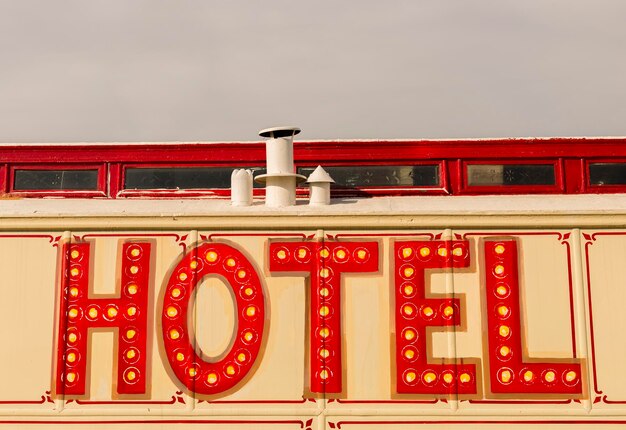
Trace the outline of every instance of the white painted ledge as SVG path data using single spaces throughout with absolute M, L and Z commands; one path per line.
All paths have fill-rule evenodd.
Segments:
M 136 216 L 167 217 L 184 216 L 197 217 L 228 216 L 245 217 L 272 216 L 313 216 L 317 217 L 332 216 L 388 216 L 411 215 L 417 216 L 436 215 L 590 215 L 626 215 L 626 194 L 588 195 L 535 195 L 497 196 L 420 196 L 333 199 L 330 206 L 309 206 L 306 200 L 299 201 L 296 206 L 284 208 L 266 208 L 261 200 L 248 207 L 232 207 L 229 199 L 120 199 L 115 200 L 42 198 L 0 200 L 0 218 L 47 217 L 113 217 Z

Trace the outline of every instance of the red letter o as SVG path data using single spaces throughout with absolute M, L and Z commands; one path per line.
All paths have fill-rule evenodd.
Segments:
M 265 316 L 264 292 L 256 270 L 251 263 L 240 251 L 229 245 L 222 243 L 206 243 L 195 248 L 183 258 L 174 270 L 169 280 L 164 298 L 161 318 L 164 343 L 168 360 L 176 376 L 190 391 L 200 394 L 211 395 L 221 393 L 230 389 L 239 383 L 250 371 L 257 357 L 262 342 Z M 214 362 L 207 362 L 199 356 L 191 343 L 188 328 L 188 307 L 194 290 L 204 277 L 209 275 L 220 275 L 225 279 L 235 298 L 236 310 L 236 333 L 230 349 L 221 360 Z

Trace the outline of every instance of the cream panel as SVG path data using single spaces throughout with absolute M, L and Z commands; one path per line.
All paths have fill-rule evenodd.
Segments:
M 480 357 L 482 367 L 483 393 L 489 400 L 464 400 L 459 403 L 460 409 L 472 414 L 484 411 L 498 415 L 507 415 L 511 409 L 532 411 L 549 409 L 557 413 L 585 412 L 582 403 L 570 400 L 558 401 L 542 400 L 531 394 L 520 394 L 499 400 L 497 395 L 490 394 L 488 344 L 487 334 L 489 313 L 495 313 L 494 309 L 487 309 L 486 296 L 489 292 L 485 288 L 486 271 L 485 256 L 484 242 L 488 240 L 515 240 L 518 254 L 518 283 L 519 287 L 523 353 L 525 362 L 538 361 L 556 361 L 574 358 L 575 327 L 574 308 L 574 275 L 572 266 L 575 259 L 572 232 L 567 230 L 519 230 L 477 231 L 455 230 L 454 234 L 470 241 L 472 263 L 470 269 L 456 270 L 454 276 L 455 294 L 465 294 L 466 304 L 467 332 L 456 332 L 456 350 L 459 357 Z
M 355 430 L 405 430 L 417 428 L 427 430 L 453 429 L 466 430 L 500 429 L 510 427 L 522 430 L 533 429 L 560 430 L 573 428 L 584 430 L 590 430 L 599 428 L 597 423 L 586 424 L 579 421 L 553 423 L 549 420 L 542 417 L 524 422 L 524 420 L 505 419 L 499 419 L 492 417 L 483 417 L 467 420 L 455 418 L 438 418 L 421 416 L 409 418 L 405 417 L 362 417 L 345 415 L 340 417 L 329 417 L 327 423 L 327 429 Z
M 217 241 L 227 243 L 243 252 L 254 265 L 262 282 L 266 299 L 266 320 L 264 342 L 255 366 L 242 383 L 229 393 L 212 399 L 198 398 L 195 408 L 195 413 L 206 414 L 218 414 L 222 413 L 252 415 L 256 414 L 267 415 L 274 413 L 289 414 L 314 414 L 319 412 L 321 400 L 316 401 L 306 388 L 307 376 L 306 369 L 307 346 L 306 303 L 305 277 L 297 275 L 270 273 L 267 258 L 268 240 L 302 240 L 302 234 L 315 235 L 314 231 L 300 231 L 296 234 L 280 231 L 265 235 L 261 233 L 240 231 L 233 233 L 218 231 L 199 231 L 199 241 Z M 209 307 L 197 314 L 197 326 L 204 326 L 207 335 L 216 338 L 221 336 L 220 332 L 232 330 L 231 311 L 226 312 L 225 319 L 216 318 L 216 314 L 224 314 L 224 310 L 216 309 L 217 303 L 206 303 Z M 314 397 L 322 398 L 321 394 Z
M 421 396 L 409 395 L 399 396 L 394 391 L 395 382 L 394 317 L 394 277 L 392 272 L 394 241 L 420 241 L 427 240 L 443 231 L 439 230 L 397 231 L 370 232 L 366 231 L 325 231 L 327 239 L 336 238 L 343 241 L 379 241 L 379 273 L 343 274 L 342 287 L 344 377 L 347 383 L 346 399 L 328 400 L 327 411 L 334 413 L 344 410 L 351 410 L 355 413 L 392 413 L 396 411 L 423 413 L 427 411 L 439 411 L 443 413 L 450 410 L 450 404 Z M 434 363 L 440 358 L 449 358 L 453 356 L 451 348 L 455 334 L 451 331 L 429 333 L 429 342 Z M 449 288 L 450 279 L 442 272 L 428 270 L 426 276 L 427 297 L 431 294 L 444 294 Z
M 81 400 L 80 404 L 73 402 L 66 403 L 63 408 L 65 413 L 77 413 L 86 409 L 93 410 L 116 410 L 136 414 L 144 413 L 148 410 L 155 411 L 162 409 L 185 409 L 189 400 L 180 393 L 181 389 L 174 377 L 169 375 L 169 366 L 162 350 L 160 322 L 160 309 L 158 304 L 163 293 L 162 289 L 166 282 L 170 271 L 181 255 L 185 242 L 184 237 L 188 232 L 173 232 L 117 232 L 113 233 L 71 232 L 75 240 L 87 240 L 91 242 L 91 249 L 93 266 L 91 271 L 92 287 L 92 294 L 119 297 L 121 293 L 119 282 L 121 258 L 118 249 L 124 241 L 148 241 L 152 243 L 151 275 L 148 314 L 148 353 L 150 357 L 148 364 L 149 382 L 146 395 L 120 397 L 115 393 L 112 383 L 118 377 L 113 373 L 117 340 L 117 329 L 91 329 L 91 343 L 88 393 L 90 398 Z M 121 403 L 110 403 L 121 399 Z
M 355 229 L 321 231 L 329 239 L 379 241 L 379 272 L 342 275 L 342 319 L 344 388 L 343 399 L 324 399 L 307 391 L 308 369 L 307 293 L 304 276 L 269 273 L 267 257 L 268 239 L 293 240 L 304 234 L 312 236 L 319 232 L 311 230 L 259 232 L 234 231 L 72 232 L 74 236 L 93 241 L 93 291 L 98 294 L 118 295 L 119 243 L 123 240 L 153 240 L 152 294 L 149 307 L 150 393 L 118 402 L 112 388 L 116 334 L 114 330 L 92 330 L 89 399 L 55 404 L 45 395 L 51 386 L 53 361 L 57 286 L 57 233 L 44 237 L 0 238 L 0 269 L 3 298 L 0 304 L 0 321 L 6 351 L 0 357 L 0 379 L 0 427 L 12 428 L 6 415 L 28 409 L 31 415 L 55 414 L 62 420 L 86 419 L 123 421 L 106 428 L 187 428 L 186 420 L 199 420 L 209 428 L 260 428 L 341 429 L 404 428 L 442 428 L 442 424 L 421 423 L 439 417 L 449 426 L 468 429 L 504 425 L 512 414 L 542 422 L 544 428 L 562 428 L 564 424 L 548 425 L 544 423 L 566 415 L 583 421 L 589 410 L 602 418 L 602 413 L 622 414 L 626 398 L 626 381 L 622 371 L 626 348 L 613 334 L 626 326 L 626 318 L 617 308 L 626 297 L 623 286 L 626 275 L 626 231 L 583 231 L 581 248 L 577 243 L 578 231 L 562 229 L 536 230 L 359 230 Z M 451 398 L 444 401 L 421 396 L 398 396 L 393 391 L 395 353 L 392 349 L 394 324 L 393 240 L 428 240 L 436 235 L 469 239 L 471 260 L 470 268 L 426 271 L 427 294 L 449 294 L 461 298 L 462 325 L 461 329 L 427 333 L 432 359 L 467 357 L 479 361 L 483 395 L 488 393 L 487 316 L 483 243 L 490 238 L 513 238 L 517 241 L 524 347 L 527 358 L 567 359 L 576 356 L 589 358 L 598 383 L 589 377 L 589 391 L 581 401 L 564 400 L 543 401 L 521 395 L 513 399 L 472 400 Z M 160 338 L 160 303 L 171 271 L 181 257 L 184 247 L 211 240 L 228 242 L 246 254 L 260 275 L 265 294 L 267 322 L 264 343 L 255 367 L 243 383 L 227 394 L 213 398 L 193 398 L 171 372 Z M 200 350 L 212 357 L 228 347 L 235 322 L 233 302 L 229 289 L 217 278 L 207 278 L 197 289 L 193 318 Z M 472 422 L 451 423 L 461 415 Z M 579 312 L 578 290 L 585 301 Z M 526 428 L 525 423 L 515 422 L 515 428 Z M 587 325 L 592 313 L 593 332 Z M 145 419 L 156 423 L 130 422 Z
M 0 290 L 2 294 L 0 301 L 0 331 L 2 335 L 2 352 L 0 356 L 0 410 L 39 409 L 52 409 L 55 405 L 48 399 L 51 385 L 53 344 L 54 333 L 53 324 L 56 317 L 55 305 L 56 265 L 57 248 L 55 240 L 61 233 L 53 233 L 40 235 L 31 233 L 0 234 Z
M 620 310 L 621 304 L 626 303 L 626 290 L 625 286 L 626 274 L 626 231 L 597 231 L 587 230 L 582 232 L 582 247 L 585 278 L 588 283 L 588 315 L 592 325 L 589 336 L 590 347 L 595 353 L 594 360 L 589 364 L 596 377 L 591 381 L 592 393 L 596 402 L 593 409 L 626 409 L 626 373 L 625 368 L 626 344 L 620 335 L 626 325 L 626 314 Z
M 325 428 L 318 417 L 283 417 L 279 416 L 257 417 L 244 417 L 222 416 L 199 418 L 184 418 L 173 416 L 167 417 L 158 417 L 150 419 L 134 418 L 115 419 L 96 417 L 96 419 L 76 418 L 71 421 L 71 425 L 62 419 L 44 419 L 30 420 L 23 424 L 15 420 L 0 421 L 0 429 L 10 429 L 17 428 L 27 430 L 38 430 L 42 428 L 58 430 L 63 430 L 69 427 L 78 430 L 108 429 L 115 430 L 131 429 L 136 430 L 184 430 L 192 428 L 199 428 L 211 430 L 308 430 Z M 84 425 L 78 422 L 85 421 Z

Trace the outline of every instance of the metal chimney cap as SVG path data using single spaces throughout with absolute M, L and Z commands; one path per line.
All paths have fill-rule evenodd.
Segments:
M 275 127 L 264 129 L 258 132 L 261 137 L 271 138 L 275 138 L 295 136 L 301 132 L 301 130 L 299 127 L 289 126 L 282 126 L 278 127 Z

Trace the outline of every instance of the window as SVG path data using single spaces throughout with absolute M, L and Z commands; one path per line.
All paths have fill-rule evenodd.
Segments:
M 565 192 L 564 188 L 562 160 L 521 160 L 517 162 L 512 160 L 492 161 L 461 161 L 462 181 L 460 192 L 470 194 L 516 194 L 549 193 Z
M 589 163 L 589 182 L 591 186 L 626 185 L 626 163 Z
M 473 186 L 506 186 L 529 185 L 555 185 L 555 178 L 554 165 L 550 164 L 469 164 L 467 170 L 468 185 Z
M 334 180 L 337 186 L 344 187 L 435 187 L 440 186 L 440 172 L 439 165 L 419 165 L 415 166 L 389 165 L 355 165 L 353 166 L 330 166 L 324 168 Z M 298 167 L 298 173 L 308 177 L 316 167 Z
M 82 170 L 38 170 L 16 169 L 14 172 L 13 190 L 18 191 L 26 190 L 30 191 L 73 190 L 88 190 L 92 191 L 98 189 L 98 169 Z
M 40 163 L 38 164 L 23 164 L 7 166 L 7 175 L 6 192 L 24 197 L 39 197 L 44 196 L 67 197 L 106 197 L 106 166 L 102 164 L 52 164 Z
M 124 189 L 144 190 L 165 189 L 173 190 L 182 189 L 229 189 L 231 182 L 231 174 L 235 168 L 230 167 L 128 167 L 125 171 Z M 259 175 L 265 172 L 265 168 L 255 167 L 245 167 L 254 171 L 255 176 Z M 255 183 L 255 187 L 261 187 L 264 185 Z

